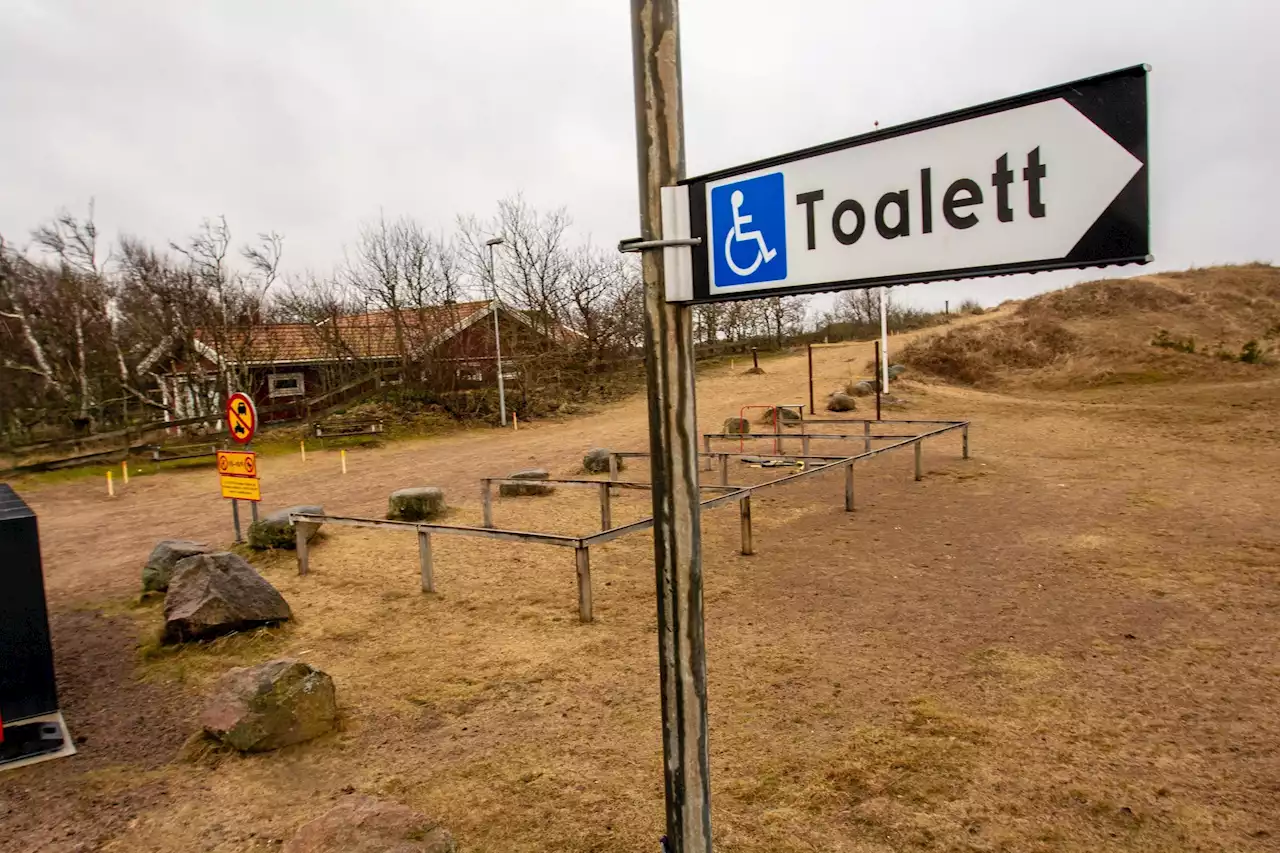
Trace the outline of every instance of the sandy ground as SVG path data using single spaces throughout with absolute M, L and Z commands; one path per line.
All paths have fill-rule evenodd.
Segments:
M 1275 521 L 1280 432 L 1274 424 L 1280 383 L 1117 388 L 1059 398 L 1019 398 L 906 383 L 907 416 L 972 418 L 973 459 L 960 460 L 958 435 L 925 445 L 925 481 L 914 483 L 909 452 L 881 457 L 858 472 L 858 512 L 845 514 L 840 476 L 814 478 L 754 499 L 757 555 L 738 555 L 736 510 L 711 510 L 704 521 L 714 823 L 718 850 L 1262 851 L 1280 849 L 1280 532 Z M 160 624 L 157 605 L 130 605 L 147 550 L 162 535 L 227 541 L 231 522 L 208 469 L 137 479 L 113 502 L 86 481 L 23 491 L 40 516 L 65 709 L 72 732 L 86 738 L 77 757 L 0 776 L 0 851 L 268 851 L 347 789 L 402 800 L 450 826 L 466 851 L 654 849 L 663 825 L 651 542 L 641 534 L 592 550 L 597 622 L 578 624 L 572 555 L 563 549 L 436 537 L 436 596 L 419 593 L 413 536 L 335 529 L 313 552 L 313 574 L 299 579 L 290 554 L 265 557 L 260 567 L 292 603 L 298 620 L 286 629 L 142 657 L 134 647 Z M 320 501 L 329 512 L 379 515 L 392 488 L 443 485 L 461 523 L 480 519 L 476 478 L 537 464 L 569 477 L 589 446 L 646 449 L 644 400 L 635 399 L 590 416 L 503 433 L 488 430 L 351 452 L 345 478 L 332 451 L 262 460 L 266 507 Z M 270 755 L 176 760 L 206 685 L 226 667 L 286 655 L 303 658 L 335 676 L 345 717 L 342 732 Z M 800 355 L 766 361 L 764 377 L 722 367 L 699 378 L 699 417 L 705 430 L 747 403 L 803 402 L 805 359 Z M 499 501 L 499 524 L 568 533 L 592 531 L 597 511 L 591 494 Z M 818 351 L 819 399 L 867 361 L 867 344 Z M 616 498 L 615 522 L 647 515 L 646 494 Z M 735 468 L 734 480 L 759 481 L 761 472 Z

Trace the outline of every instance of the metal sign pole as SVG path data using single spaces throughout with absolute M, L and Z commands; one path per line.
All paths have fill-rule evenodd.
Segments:
M 880 380 L 882 389 L 887 392 L 889 378 L 888 373 L 888 351 L 887 344 L 888 340 L 887 325 L 887 308 L 888 288 L 881 286 L 879 295 L 880 299 L 881 343 L 880 349 L 881 359 L 881 373 Z
M 692 308 L 688 303 L 667 303 L 662 253 L 650 250 L 642 252 L 645 293 L 646 370 L 649 408 L 652 490 L 667 833 L 664 848 L 669 853 L 709 853 L 711 846 L 709 767 L 706 703 L 706 675 L 701 567 Z M 683 177 L 684 160 L 677 0 L 631 0 L 641 232 L 641 241 L 653 241 L 662 235 L 661 189 Z
M 814 388 L 813 365 L 813 343 L 807 344 L 808 362 L 809 398 L 809 407 L 811 415 L 816 414 L 814 403 Z

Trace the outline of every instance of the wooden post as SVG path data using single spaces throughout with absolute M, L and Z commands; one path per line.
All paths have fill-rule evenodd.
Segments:
M 347 468 L 346 453 L 345 449 L 340 450 L 341 464 L 341 470 L 344 475 L 347 473 Z
M 421 579 L 421 586 L 424 593 L 435 593 L 430 532 L 423 529 L 418 529 L 418 537 Z
M 756 347 L 751 348 L 753 363 L 753 369 L 757 371 L 759 370 L 758 357 L 758 351 Z
M 645 305 L 645 335 L 657 614 L 666 825 L 666 853 L 710 853 L 712 846 L 705 633 L 701 548 L 701 497 L 698 486 L 698 456 L 692 306 L 666 301 L 663 253 L 651 251 L 642 254 Z M 662 235 L 661 190 L 685 178 L 679 35 L 677 0 L 631 0 L 641 240 L 656 240 Z
M 305 440 L 300 440 L 300 446 L 301 460 L 304 464 L 306 461 L 306 457 Z
M 810 456 L 810 437 L 806 434 L 802 434 L 802 456 Z
M 599 488 L 600 506 L 601 530 L 606 531 L 612 528 L 611 517 L 611 495 L 609 483 L 601 483 Z
M 107 489 L 109 497 L 114 498 L 115 492 L 113 482 L 113 475 L 111 471 L 107 471 L 106 475 L 107 483 Z
M 727 487 L 729 478 L 728 471 L 728 461 L 729 457 L 727 453 L 719 454 L 720 484 Z
M 962 458 L 966 460 L 970 458 L 969 437 L 969 427 L 967 424 L 962 427 Z
M 854 512 L 855 507 L 854 498 L 854 465 L 851 461 L 846 467 L 845 474 L 845 512 Z
M 751 519 L 751 497 L 749 493 L 740 500 L 741 542 L 741 554 L 748 557 L 754 553 L 753 546 Z
M 617 454 L 611 451 L 609 458 L 609 477 L 610 481 L 615 482 L 618 480 L 619 468 L 619 458 Z
M 917 440 L 914 445 L 915 473 L 915 481 L 922 481 L 922 440 Z
M 307 575 L 309 571 L 309 542 L 314 530 L 320 525 L 314 523 L 298 521 L 294 524 L 297 561 L 299 575 Z
M 706 454 L 707 462 L 707 470 L 711 470 L 712 463 L 710 453 L 711 455 L 711 447 L 712 441 L 710 436 L 704 436 L 703 442 L 704 446 L 704 453 Z
M 127 459 L 121 462 L 122 476 L 122 481 L 124 485 L 128 485 L 129 481 L 128 461 Z
M 483 520 L 482 526 L 486 528 L 493 528 L 492 493 L 492 481 L 486 478 L 482 480 L 481 491 Z
M 585 546 L 578 546 L 575 551 L 578 585 L 580 622 L 588 623 L 593 621 L 592 604 L 592 595 L 589 554 L 589 548 Z
M 870 452 L 872 447 L 871 440 L 871 430 L 870 421 L 864 419 L 864 452 Z

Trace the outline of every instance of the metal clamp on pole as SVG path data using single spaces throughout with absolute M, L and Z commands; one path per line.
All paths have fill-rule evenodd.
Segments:
M 702 238 L 698 237 L 691 238 L 679 238 L 652 240 L 644 240 L 640 238 L 631 238 L 620 241 L 618 245 L 618 250 L 623 253 L 628 253 L 662 249 L 670 247 L 695 246 L 702 244 Z

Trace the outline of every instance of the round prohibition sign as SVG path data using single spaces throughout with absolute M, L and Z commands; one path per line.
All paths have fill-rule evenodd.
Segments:
M 254 459 L 252 456 L 246 459 L 244 465 L 245 473 L 250 476 L 256 476 L 256 467 Z
M 255 406 L 251 398 L 240 392 L 236 392 L 228 398 L 226 408 L 227 424 L 232 440 L 239 444 L 246 444 L 251 441 L 256 431 L 257 415 Z

